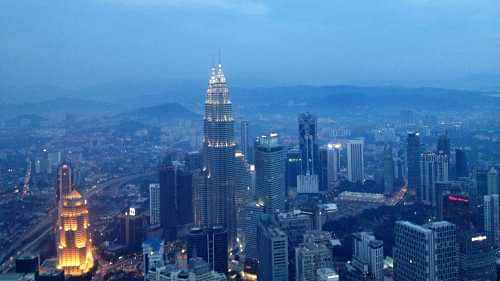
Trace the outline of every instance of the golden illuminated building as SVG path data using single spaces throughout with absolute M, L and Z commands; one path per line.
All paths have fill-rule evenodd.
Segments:
M 89 228 L 89 216 L 86 201 L 78 191 L 74 190 L 62 197 L 62 201 L 60 205 L 58 224 L 58 268 L 63 270 L 66 276 L 82 276 L 89 272 L 92 268 L 94 263 L 92 251 L 92 247 Z

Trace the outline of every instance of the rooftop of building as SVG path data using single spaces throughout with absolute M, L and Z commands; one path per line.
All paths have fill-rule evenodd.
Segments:
M 150 238 L 143 242 L 143 247 L 149 247 L 153 249 L 158 250 L 162 247 L 164 242 L 161 239 L 157 238 Z
M 338 208 L 337 204 L 331 203 L 323 203 L 325 204 L 320 204 L 316 205 L 319 206 L 317 207 L 325 211 L 334 211 L 338 210 Z

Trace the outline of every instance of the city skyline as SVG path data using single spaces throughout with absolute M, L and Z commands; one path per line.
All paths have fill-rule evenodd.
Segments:
M 367 0 L 311 2 L 248 0 L 87 0 L 20 1 L 0 1 L 0 37 L 3 59 L 0 65 L 0 280 L 30 281 L 497 281 L 500 277 L 500 99 L 500 64 L 495 58 L 500 56 L 500 3 L 495 0 L 381 0 L 375 3 Z

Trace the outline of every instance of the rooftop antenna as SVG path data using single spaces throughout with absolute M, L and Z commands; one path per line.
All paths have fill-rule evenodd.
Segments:
M 219 48 L 218 53 L 218 64 L 221 65 L 222 63 L 222 50 L 223 49 Z
M 215 66 L 215 55 L 211 55 L 211 67 L 209 68 L 214 68 Z

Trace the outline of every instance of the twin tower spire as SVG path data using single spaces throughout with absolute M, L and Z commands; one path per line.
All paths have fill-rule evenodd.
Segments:
M 212 68 L 206 93 L 205 101 L 204 120 L 203 157 L 203 165 L 206 172 L 207 198 L 207 217 L 204 223 L 208 227 L 217 226 L 222 226 L 228 230 L 229 237 L 235 237 L 235 213 L 233 204 L 234 190 L 234 159 L 235 151 L 234 128 L 233 110 L 229 91 L 224 74 L 221 62 Z

